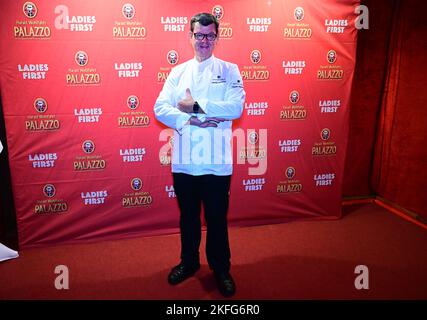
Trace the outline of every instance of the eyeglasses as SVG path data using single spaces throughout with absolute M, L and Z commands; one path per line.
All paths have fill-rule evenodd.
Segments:
M 200 33 L 193 33 L 194 38 L 199 41 L 201 41 L 206 38 L 206 39 L 210 41 L 214 41 L 217 37 L 217 34 L 213 33 L 206 34 Z

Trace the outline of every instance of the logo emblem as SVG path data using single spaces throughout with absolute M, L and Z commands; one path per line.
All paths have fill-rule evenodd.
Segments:
M 257 143 L 259 138 L 258 137 L 258 133 L 254 131 L 253 131 L 248 134 L 248 142 L 252 144 L 256 144 Z
M 334 64 L 337 58 L 337 56 L 336 51 L 332 50 L 329 50 L 327 54 L 327 58 L 328 62 L 332 64 L 333 62 Z
M 304 9 L 301 7 L 296 7 L 294 11 L 294 18 L 298 21 L 300 21 L 304 19 Z
M 34 102 L 34 107 L 38 113 L 44 113 L 47 109 L 47 103 L 45 99 L 41 98 L 37 98 Z
M 174 143 L 174 138 L 175 137 L 171 136 L 170 135 L 169 142 L 170 147 L 174 148 L 173 147 Z
M 93 142 L 91 140 L 87 140 L 83 142 L 82 147 L 83 151 L 88 154 L 94 153 L 92 152 L 95 150 L 95 146 Z
M 86 52 L 82 51 L 78 51 L 75 55 L 75 60 L 78 65 L 82 67 L 86 65 L 87 65 L 88 61 L 88 56 Z
M 167 54 L 167 60 L 169 64 L 174 65 L 178 63 L 179 57 L 178 53 L 174 50 L 170 50 Z
M 330 129 L 326 128 L 324 128 L 323 130 L 322 128 L 321 135 L 322 140 L 328 140 L 330 137 Z
M 123 5 L 122 10 L 123 16 L 127 19 L 131 20 L 134 16 L 135 14 L 135 10 L 132 4 L 127 3 Z
M 220 5 L 215 5 L 212 10 L 212 14 L 218 19 L 216 20 L 221 20 L 224 15 L 224 10 L 222 6 Z
M 289 98 L 290 102 L 293 104 L 294 104 L 298 103 L 300 96 L 298 91 L 294 90 L 290 93 Z
M 43 188 L 43 192 L 46 197 L 50 197 L 50 198 L 54 196 L 56 192 L 56 190 L 54 186 L 55 185 L 50 184 L 46 184 Z
M 132 110 L 136 110 L 134 109 L 138 108 L 139 104 L 139 100 L 137 96 L 133 95 L 132 95 L 128 97 L 127 102 L 128 107 Z
M 261 61 L 261 54 L 259 50 L 253 50 L 251 53 L 250 57 L 252 62 L 252 63 L 257 64 Z
M 291 167 L 288 167 L 285 172 L 285 174 L 288 179 L 292 179 L 295 175 L 295 168 Z
M 25 16 L 31 19 L 36 17 L 38 11 L 36 5 L 32 2 L 25 2 L 23 6 L 23 12 Z
M 131 182 L 131 186 L 134 191 L 138 191 L 142 188 L 143 184 L 141 179 L 139 178 L 133 178 Z

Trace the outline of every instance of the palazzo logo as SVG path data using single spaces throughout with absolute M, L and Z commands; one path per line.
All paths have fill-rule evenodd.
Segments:
M 77 64 L 77 65 L 82 67 L 87 65 L 88 61 L 88 56 L 86 52 L 82 51 L 78 51 L 75 55 L 75 61 Z
M 25 121 L 25 129 L 30 132 L 35 132 L 54 131 L 59 130 L 61 125 L 59 120 L 55 119 L 57 115 L 50 114 L 46 114 L 47 108 L 48 110 L 48 105 L 47 101 L 43 98 L 39 97 L 34 100 L 33 104 L 35 111 L 36 109 L 37 114 L 33 115 L 27 115 L 27 119 Z
M 292 167 L 288 167 L 285 172 L 287 178 L 289 179 L 293 179 L 293 178 L 295 175 L 295 169 Z
M 38 10 L 35 4 L 31 2 L 25 2 L 23 6 L 23 12 L 26 17 L 32 19 L 37 15 Z
M 334 50 L 329 50 L 327 54 L 327 58 L 328 62 L 332 64 L 333 63 L 335 63 L 337 56 L 336 51 Z
M 45 99 L 41 98 L 36 98 L 34 102 L 34 107 L 36 111 L 40 113 L 44 113 L 47 109 L 47 103 Z
M 230 22 L 225 22 L 223 19 L 225 15 L 225 13 L 224 8 L 220 5 L 215 5 L 212 9 L 212 14 L 216 17 L 219 22 L 219 31 L 218 29 L 219 34 L 219 38 L 224 39 L 232 39 L 233 35 L 233 29 Z
M 122 9 L 122 13 L 125 18 L 130 20 L 133 19 L 133 18 L 135 14 L 135 9 L 133 5 L 128 3 L 127 3 L 123 5 Z
M 34 2 L 25 2 L 22 8 L 23 16 L 29 20 L 16 20 L 15 24 L 13 27 L 13 34 L 16 39 L 46 39 L 50 38 L 51 34 L 51 30 L 46 21 L 42 20 L 37 20 L 35 19 L 38 13 L 38 8 Z
M 140 178 L 136 177 L 130 181 L 130 187 L 132 192 L 124 194 L 122 198 L 122 206 L 125 208 L 146 207 L 150 207 L 153 201 L 152 195 L 147 191 L 142 191 L 143 186 L 143 182 Z
M 168 143 L 165 144 L 160 148 L 159 153 L 159 159 L 161 166 L 170 166 L 171 164 L 172 156 L 172 152 L 174 141 L 174 139 L 173 134 L 166 137 L 167 140 L 168 138 Z M 161 141 L 166 141 L 162 139 Z
M 322 128 L 321 135 L 322 140 L 326 141 L 329 140 L 330 136 L 330 129 L 326 128 L 324 128 L 323 130 Z
M 312 29 L 308 23 L 304 23 L 303 21 L 305 17 L 305 13 L 303 7 L 296 7 L 293 12 L 293 19 L 297 22 L 291 22 L 286 25 L 283 30 L 283 35 L 285 39 L 298 39 L 307 40 L 311 38 L 312 34 Z
M 335 142 L 330 140 L 331 138 L 331 130 L 328 128 L 323 128 L 320 133 L 320 135 L 321 141 L 317 142 L 315 142 L 312 148 L 312 155 L 315 156 L 327 156 L 336 155 L 337 151 L 337 147 Z
M 126 105 L 132 111 L 128 111 L 120 112 L 118 119 L 118 128 L 148 127 L 150 123 L 150 117 L 143 111 L 136 111 L 140 106 L 139 98 L 135 95 L 132 95 L 127 98 Z
M 134 110 L 138 108 L 139 104 L 139 98 L 137 96 L 133 95 L 132 95 L 128 97 L 127 102 L 128 107 L 132 110 Z
M 258 142 L 259 138 L 258 133 L 255 131 L 253 131 L 248 134 L 248 142 L 253 145 L 254 145 Z
M 89 62 L 89 56 L 84 50 L 80 50 L 75 53 L 74 58 L 74 62 L 77 64 L 78 68 L 69 68 L 66 77 L 66 82 L 68 86 L 97 86 L 100 84 L 101 80 L 100 74 L 98 73 L 96 68 L 92 68 L 86 67 Z
M 140 21 L 135 21 L 136 10 L 132 3 L 127 3 L 122 6 L 121 13 L 125 20 L 115 21 L 114 26 L 112 30 L 113 39 L 125 39 L 142 40 L 146 38 L 147 31 Z
M 247 137 L 247 147 L 243 147 L 240 149 L 239 156 L 240 160 L 244 161 L 248 159 L 253 160 L 263 160 L 267 158 L 267 150 L 265 146 L 265 141 L 262 142 L 264 143 L 259 143 L 259 135 L 256 131 L 252 130 L 248 132 Z
M 56 194 L 56 190 L 54 185 L 50 184 L 46 184 L 43 188 L 43 194 L 47 197 L 51 198 Z
M 338 55 L 336 51 L 334 50 L 329 50 L 326 55 L 326 59 L 325 60 L 329 63 L 326 65 L 320 65 L 320 66 L 317 72 L 317 79 L 320 80 L 342 80 L 344 76 L 344 71 L 342 67 L 342 66 L 334 64 L 336 63 L 338 59 Z
M 179 60 L 179 56 L 177 52 L 174 50 L 170 50 L 167 54 L 167 59 L 168 63 L 172 65 L 176 65 L 177 64 Z
M 298 20 L 298 22 L 303 20 L 304 19 L 304 15 L 305 13 L 303 8 L 301 7 L 296 7 L 294 10 L 294 17 L 297 22 Z
M 131 180 L 131 187 L 134 191 L 138 191 L 142 188 L 143 184 L 141 179 L 139 178 L 135 178 Z
M 257 64 L 261 61 L 261 52 L 258 50 L 253 50 L 251 53 L 250 57 L 252 62 L 252 63 Z
M 96 150 L 95 143 L 91 140 L 85 140 L 81 145 L 82 150 L 85 155 L 81 156 L 77 156 L 73 164 L 74 168 L 74 171 L 80 172 L 93 171 L 103 171 L 106 167 L 106 161 L 101 155 L 97 155 L 93 154 Z
M 294 90 L 290 92 L 289 96 L 290 106 L 289 104 L 282 106 L 282 110 L 280 112 L 280 120 L 284 121 L 293 120 L 305 120 L 307 117 L 307 110 L 304 105 L 303 105 L 299 103 L 300 99 L 300 93 L 296 90 Z
M 94 145 L 93 141 L 89 140 L 87 140 L 83 142 L 82 147 L 83 151 L 88 154 L 89 154 L 93 153 L 95 149 L 95 145 Z
M 55 199 L 56 191 L 56 187 L 52 184 L 47 184 L 42 187 L 42 192 L 45 198 L 41 200 L 37 200 L 33 210 L 34 214 L 41 214 L 58 213 L 62 213 L 68 211 L 68 204 L 64 200 L 60 199 Z
M 247 65 L 243 66 L 241 73 L 242 79 L 251 82 L 268 81 L 270 76 L 270 72 L 266 65 L 260 65 L 262 54 L 260 50 L 254 48 L 249 55 L 249 59 L 252 65 Z
M 222 18 L 224 14 L 224 10 L 222 6 L 218 5 L 215 5 L 212 10 L 212 15 L 214 15 L 219 22 Z
M 172 67 L 178 64 L 179 60 L 179 54 L 176 50 L 172 49 L 167 52 L 165 56 L 167 64 L 164 64 L 162 67 L 161 65 L 157 74 L 157 83 L 159 84 L 163 84 L 166 80 L 170 73 Z
M 281 194 L 298 193 L 302 191 L 303 187 L 303 186 L 300 180 L 296 179 L 295 180 L 296 174 L 296 168 L 291 166 L 286 168 L 284 172 L 284 176 L 285 180 L 280 181 L 276 189 L 277 193 Z
M 291 92 L 289 96 L 289 101 L 293 104 L 294 104 L 298 103 L 299 99 L 300 96 L 298 91 L 295 90 Z

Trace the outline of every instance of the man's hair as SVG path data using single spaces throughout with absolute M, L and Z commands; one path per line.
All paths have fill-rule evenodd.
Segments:
M 209 13 L 198 13 L 191 18 L 190 25 L 191 32 L 195 31 L 194 30 L 194 24 L 197 22 L 204 26 L 207 26 L 213 23 L 215 24 L 216 33 L 218 34 L 219 23 L 216 17 L 213 15 Z

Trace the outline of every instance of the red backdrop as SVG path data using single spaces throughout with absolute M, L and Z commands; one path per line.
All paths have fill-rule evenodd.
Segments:
M 154 118 L 152 107 L 174 62 L 171 50 L 178 55 L 178 64 L 192 58 L 192 52 L 188 42 L 189 20 L 194 13 L 202 11 L 215 12 L 220 19 L 220 37 L 215 56 L 238 64 L 244 80 L 247 96 L 243 117 L 234 123 L 234 171 L 229 219 L 233 226 L 283 221 L 298 218 L 335 218 L 340 216 L 341 187 L 347 141 L 349 100 L 354 69 L 356 44 L 355 11 L 358 1 L 166 1 L 156 3 L 137 1 L 57 1 L 5 2 L 0 5 L 1 37 L 0 79 L 20 245 L 24 247 L 171 232 L 178 230 L 178 212 L 171 179 L 169 133 Z M 142 189 L 132 189 L 133 179 L 140 179 Z M 249 169 L 259 168 L 253 175 Z

